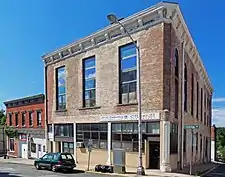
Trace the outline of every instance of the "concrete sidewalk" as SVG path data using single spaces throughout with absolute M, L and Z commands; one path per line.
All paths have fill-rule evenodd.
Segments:
M 186 168 L 181 171 L 177 171 L 176 173 L 163 173 L 159 171 L 161 170 L 151 170 L 147 169 L 145 170 L 146 176 L 153 177 L 190 177 L 188 168 Z M 15 158 L 3 159 L 5 158 L 0 158 L 0 163 L 8 163 L 19 164 L 32 165 L 34 164 L 34 160 L 30 159 Z M 204 172 L 213 168 L 219 165 L 219 164 L 214 163 L 210 163 L 208 164 L 204 164 L 195 166 L 195 169 L 199 171 L 197 172 Z M 136 168 L 126 168 L 127 173 L 125 174 L 116 174 L 114 173 L 109 175 L 114 175 L 131 177 L 135 177 L 136 175 Z M 80 170 L 87 171 L 87 164 L 77 164 L 77 165 L 76 169 Z M 90 166 L 90 170 L 89 173 L 96 173 L 98 172 L 94 172 L 94 166 Z M 193 170 L 193 174 L 195 174 L 194 168 Z

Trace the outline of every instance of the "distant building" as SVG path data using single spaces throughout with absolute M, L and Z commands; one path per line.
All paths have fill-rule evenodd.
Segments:
M 216 153 L 217 155 L 216 146 L 216 131 L 217 129 L 215 125 L 214 124 L 211 128 L 211 161 L 216 161 L 217 160 L 217 156 Z
M 28 97 L 12 100 L 4 102 L 6 109 L 7 120 L 6 121 L 8 126 L 14 127 L 18 132 L 18 139 L 14 137 L 8 137 L 7 142 L 8 156 L 26 158 L 26 159 L 31 158 L 37 158 L 43 156 L 45 152 L 45 135 L 44 130 L 45 126 L 44 111 L 44 98 L 45 100 L 44 94 L 41 94 Z

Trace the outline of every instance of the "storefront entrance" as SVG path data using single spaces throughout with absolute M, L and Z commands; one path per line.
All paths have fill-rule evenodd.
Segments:
M 149 142 L 149 168 L 152 169 L 159 169 L 160 167 L 160 142 L 154 141 L 156 142 L 150 141 Z

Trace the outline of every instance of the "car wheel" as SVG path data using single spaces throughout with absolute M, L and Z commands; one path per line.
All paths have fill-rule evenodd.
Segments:
M 39 170 L 40 168 L 39 164 L 38 163 L 36 164 L 35 165 L 36 170 Z

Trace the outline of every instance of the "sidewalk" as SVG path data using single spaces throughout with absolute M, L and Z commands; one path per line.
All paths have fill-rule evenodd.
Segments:
M 153 177 L 190 177 L 189 172 L 189 168 L 184 168 L 186 169 L 176 171 L 176 173 L 163 173 L 158 170 L 151 170 L 147 169 L 145 170 L 146 176 Z M 3 159 L 5 158 L 0 158 L 0 162 L 3 163 L 8 163 L 21 164 L 32 165 L 34 164 L 34 160 L 30 159 L 15 158 Z M 195 167 L 193 170 L 193 174 L 197 173 L 195 172 L 199 172 L 203 173 L 219 165 L 219 164 L 214 163 L 210 163 L 208 164 L 204 164 L 195 166 Z M 136 175 L 136 168 L 126 168 L 127 173 L 125 174 L 111 174 L 109 175 L 114 175 L 130 177 L 135 177 Z M 87 164 L 77 164 L 77 165 L 76 169 L 84 171 L 88 170 L 87 169 Z M 90 166 L 90 170 L 89 173 L 97 173 L 99 172 L 94 172 L 94 166 Z

